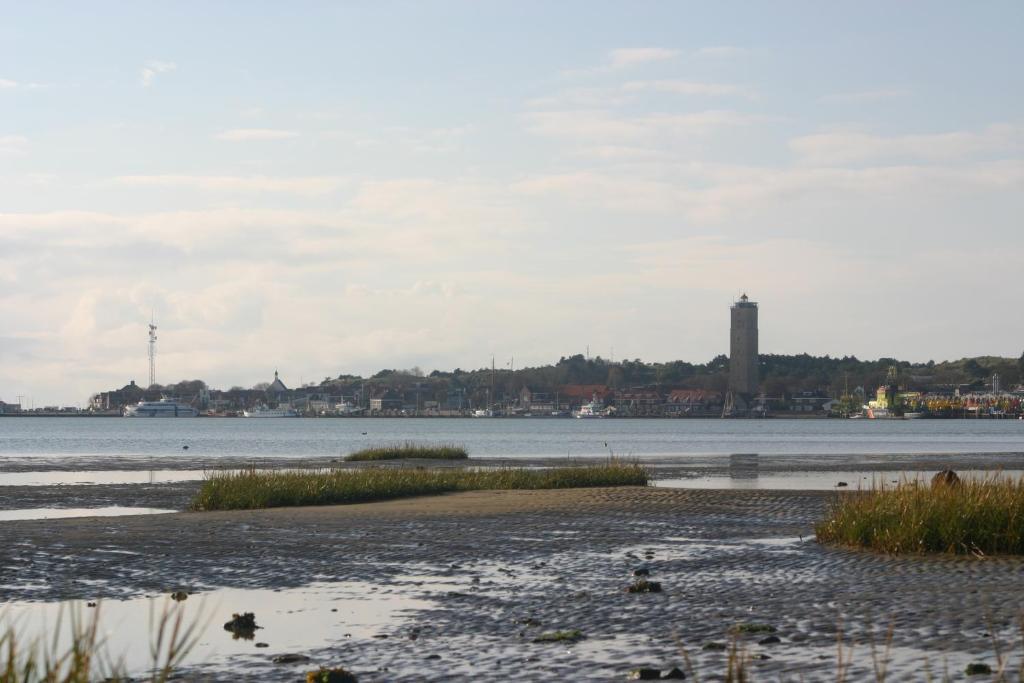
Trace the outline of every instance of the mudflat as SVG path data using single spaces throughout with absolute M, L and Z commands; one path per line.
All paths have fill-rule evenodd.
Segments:
M 398 619 L 382 619 L 376 634 L 318 638 L 299 663 L 274 663 L 275 647 L 215 663 L 191 662 L 184 673 L 198 679 L 292 680 L 317 665 L 346 666 L 365 680 L 623 680 L 631 669 L 692 667 L 703 681 L 723 678 L 728 653 L 712 648 L 737 640 L 758 680 L 836 680 L 838 642 L 844 643 L 848 680 L 874 679 L 874 666 L 887 660 L 891 680 L 958 678 L 970 662 L 983 661 L 997 668 L 996 644 L 1016 672 L 1021 654 L 1018 619 L 1024 598 L 1024 561 L 1019 558 L 893 557 L 821 546 L 813 538 L 813 528 L 835 493 L 806 491 L 685 490 L 631 487 L 610 489 L 470 492 L 359 505 L 146 516 L 7 522 L 0 526 L 0 598 L 10 600 L 114 599 L 188 589 L 200 596 L 228 588 L 288 590 L 310 584 L 358 585 L 369 606 L 408 599 L 417 602 Z M 660 584 L 660 593 L 628 593 L 635 571 Z M 535 642 L 543 633 L 578 631 L 582 637 L 574 642 Z M 764 632 L 732 636 L 728 631 L 741 624 L 764 626 Z M 275 619 L 253 603 L 258 622 Z

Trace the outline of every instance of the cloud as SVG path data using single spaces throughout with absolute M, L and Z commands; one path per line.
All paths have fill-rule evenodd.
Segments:
M 872 161 L 901 159 L 930 161 L 955 159 L 987 154 L 998 154 L 1004 157 L 1024 152 L 1024 125 L 995 124 L 978 131 L 956 131 L 944 133 L 886 136 L 856 131 L 841 131 L 808 135 L 792 139 L 789 145 L 801 163 L 811 165 L 833 165 L 856 164 Z
M 851 92 L 837 93 L 826 95 L 821 98 L 822 102 L 845 103 L 858 103 L 880 101 L 907 97 L 911 95 L 912 91 L 901 88 L 890 88 L 886 89 L 881 89 Z
M 300 133 L 290 130 L 255 128 L 247 128 L 245 129 L 232 129 L 223 131 L 214 136 L 216 139 L 228 141 L 250 141 L 255 140 L 260 141 L 290 139 L 298 137 Z
M 6 154 L 10 155 L 21 154 L 25 152 L 29 142 L 28 138 L 18 135 L 2 135 L 0 138 L 0 154 Z
M 174 62 L 157 61 L 153 60 L 146 63 L 141 69 L 140 74 L 141 86 L 148 87 L 152 85 L 155 79 L 158 74 L 167 73 L 176 70 L 177 66 Z
M 711 46 L 698 49 L 696 53 L 700 57 L 723 58 L 732 58 L 742 56 L 746 54 L 747 50 L 743 48 L 735 46 Z
M 677 50 L 657 47 L 648 47 L 644 48 L 620 48 L 609 51 L 604 65 L 587 68 L 562 70 L 561 75 L 566 77 L 589 76 L 614 72 L 631 68 L 646 64 L 673 59 L 681 53 Z
M 631 67 L 641 64 L 672 59 L 679 54 L 679 50 L 653 47 L 647 48 L 621 48 L 612 50 L 608 55 L 611 68 L 617 69 Z
M 114 179 L 118 184 L 136 187 L 184 187 L 210 191 L 249 192 L 274 192 L 310 196 L 327 194 L 337 190 L 346 185 L 349 180 L 336 176 L 317 176 L 288 178 L 260 176 L 212 176 L 172 175 L 147 175 L 121 176 Z
M 607 110 L 566 110 L 562 111 L 530 112 L 525 115 L 528 130 L 537 134 L 559 138 L 594 141 L 604 144 L 613 141 L 652 140 L 663 140 L 664 136 L 681 137 L 707 134 L 714 129 L 727 126 L 743 126 L 759 121 L 762 117 L 726 110 L 711 110 L 682 114 L 665 114 L 661 113 L 637 116 L 618 115 Z
M 0 78 L 0 89 L 12 89 L 17 87 L 20 85 L 17 81 L 6 79 Z
M 624 84 L 623 89 L 627 91 L 648 91 L 686 95 L 696 95 L 719 96 L 744 94 L 747 90 L 740 86 L 729 84 L 698 82 L 679 80 L 655 80 L 653 81 L 632 81 Z

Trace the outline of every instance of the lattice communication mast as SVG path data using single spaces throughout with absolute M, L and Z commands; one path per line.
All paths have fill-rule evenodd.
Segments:
M 152 317 L 149 326 L 148 358 L 149 356 L 149 386 L 156 384 L 156 363 L 155 363 L 157 334 L 156 333 L 157 327 L 153 318 Z

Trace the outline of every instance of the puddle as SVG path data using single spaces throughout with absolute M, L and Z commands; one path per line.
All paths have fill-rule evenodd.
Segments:
M 0 521 L 31 520 L 84 517 L 99 517 L 173 513 L 178 511 L 166 509 L 141 507 L 109 506 L 108 507 L 86 508 L 35 508 L 0 510 Z
M 0 486 L 41 486 L 64 485 L 137 484 L 152 484 L 203 480 L 205 473 L 201 470 L 169 470 L 127 471 L 112 470 L 108 471 L 47 471 L 25 472 L 0 472 Z
M 44 637 L 49 645 L 53 640 L 52 629 L 62 618 L 60 651 L 69 644 L 69 618 L 74 614 L 87 624 L 95 617 L 99 619 L 99 634 L 106 643 L 105 651 L 114 662 L 123 661 L 125 670 L 132 675 L 142 672 L 152 666 L 151 638 L 156 631 L 156 624 L 165 609 L 176 616 L 180 610 L 183 626 L 195 625 L 197 630 L 196 644 L 182 662 L 183 666 L 202 664 L 212 667 L 256 661 L 267 663 L 275 656 L 286 653 L 301 653 L 355 639 L 394 636 L 406 613 L 431 607 L 431 602 L 404 597 L 398 593 L 366 582 L 316 583 L 295 589 L 225 589 L 191 595 L 184 601 L 176 603 L 166 596 L 125 600 L 103 600 L 93 609 L 83 600 L 58 603 L 8 602 L 0 616 L 0 633 L 12 626 L 24 643 Z M 252 639 L 236 638 L 222 627 L 234 613 L 254 612 L 258 627 Z M 310 668 L 309 661 L 283 666 Z M 267 647 L 256 648 L 256 643 L 266 643 Z
M 938 470 L 903 472 L 869 471 L 789 472 L 775 472 L 759 474 L 755 468 L 732 472 L 728 475 L 703 476 L 654 480 L 653 485 L 659 487 L 693 489 L 811 490 L 854 490 L 858 488 L 869 488 L 874 484 L 882 483 L 889 485 L 905 481 L 929 481 Z M 999 471 L 968 470 L 956 472 L 962 478 L 985 480 L 998 476 L 1005 479 L 1018 479 L 1024 476 L 1024 470 L 1005 470 Z M 846 487 L 837 486 L 841 482 L 846 482 Z

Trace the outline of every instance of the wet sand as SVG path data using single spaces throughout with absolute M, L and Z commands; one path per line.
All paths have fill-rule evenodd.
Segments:
M 728 643 L 727 629 L 739 623 L 765 623 L 777 629 L 778 643 L 758 645 L 765 634 L 740 638 L 748 654 L 768 657 L 751 662 L 758 680 L 836 680 L 836 633 L 855 648 L 848 680 L 873 680 L 870 640 L 882 646 L 890 622 L 894 630 L 889 680 L 924 680 L 926 666 L 938 680 L 947 669 L 956 681 L 970 661 L 994 662 L 992 633 L 1017 662 L 1021 653 L 1017 620 L 1024 595 L 1024 560 L 1017 558 L 890 557 L 820 546 L 810 536 L 834 494 L 808 491 L 725 491 L 623 488 L 582 490 L 473 492 L 360 505 L 113 518 L 7 522 L 0 526 L 0 596 L 5 600 L 111 599 L 189 589 L 201 595 L 222 588 L 292 588 L 312 583 L 374 585 L 366 600 L 415 599 L 428 603 L 399 621 L 382 619 L 377 637 L 361 634 L 303 652 L 310 662 L 274 665 L 275 645 L 210 666 L 192 666 L 184 672 L 194 679 L 292 681 L 317 664 L 349 667 L 365 681 L 478 680 L 623 680 L 630 669 L 684 667 L 688 655 L 701 680 L 722 680 L 726 654 L 702 649 L 707 642 Z M 665 590 L 655 594 L 625 594 L 633 569 L 646 567 Z M 586 638 L 574 644 L 532 642 L 543 631 L 580 629 Z M 152 499 L 138 495 L 137 505 L 152 505 Z M 260 620 L 260 604 L 250 606 Z

